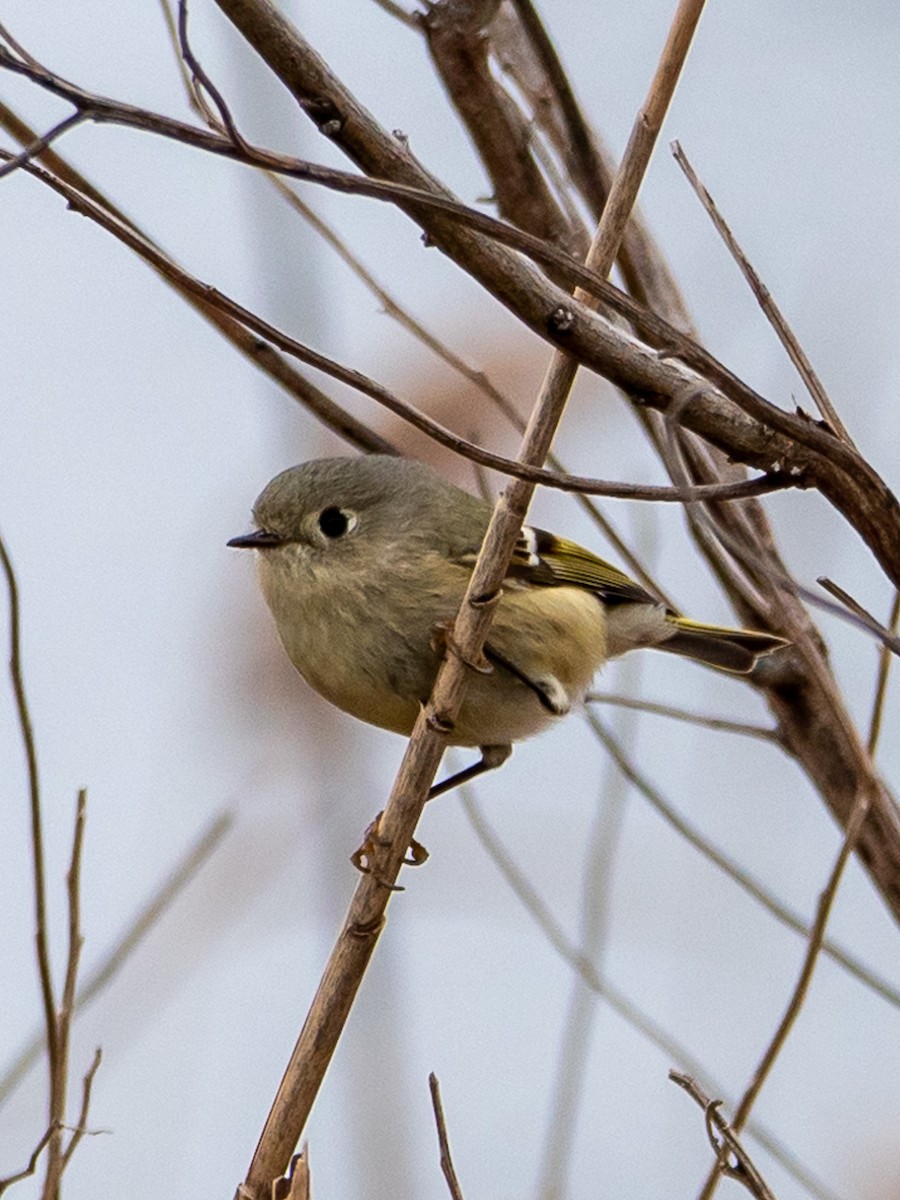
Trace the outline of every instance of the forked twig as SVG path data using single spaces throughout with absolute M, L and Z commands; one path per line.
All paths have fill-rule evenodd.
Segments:
M 18 1183 L 34 1174 L 41 1154 L 49 1142 L 56 1128 L 51 1125 L 46 1130 L 34 1148 L 25 1167 L 19 1171 L 7 1177 L 0 1179 L 0 1196 L 11 1186 Z
M 710 1099 L 692 1077 L 670 1069 L 669 1078 L 690 1095 L 704 1111 L 708 1138 L 717 1157 L 717 1161 L 722 1174 L 739 1182 L 758 1200 L 776 1200 L 774 1196 L 732 1127 L 721 1114 L 720 1107 L 723 1101 Z

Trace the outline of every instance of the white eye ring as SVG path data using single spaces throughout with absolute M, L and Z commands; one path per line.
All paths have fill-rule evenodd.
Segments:
M 330 506 L 319 513 L 317 520 L 317 527 L 322 534 L 330 540 L 337 540 L 345 536 L 354 530 L 358 523 L 358 516 L 351 511 L 342 509 L 336 506 Z

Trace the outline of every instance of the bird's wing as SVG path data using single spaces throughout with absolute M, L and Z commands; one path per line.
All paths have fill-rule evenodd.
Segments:
M 626 574 L 573 541 L 563 539 L 535 527 L 525 526 L 513 552 L 507 578 L 538 586 L 577 586 L 596 593 L 605 603 L 647 603 L 657 605 L 659 601 Z M 468 566 L 473 566 L 477 551 L 473 550 L 459 557 L 457 561 Z

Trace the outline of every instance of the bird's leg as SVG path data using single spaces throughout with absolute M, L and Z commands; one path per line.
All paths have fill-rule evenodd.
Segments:
M 480 747 L 481 757 L 479 761 L 431 787 L 428 798 L 430 800 L 486 772 L 501 766 L 510 756 L 512 752 L 512 746 L 508 744 L 488 745 Z
M 433 786 L 429 792 L 428 801 L 486 772 L 501 766 L 512 754 L 512 746 L 508 744 L 480 746 L 481 758 L 475 763 Z M 383 814 L 379 813 L 367 829 L 361 846 L 351 857 L 352 864 L 364 874 L 374 874 L 378 878 L 373 869 L 377 852 L 388 844 L 383 838 L 380 831 L 380 820 Z M 404 863 L 411 866 L 423 865 L 429 855 L 427 849 L 415 839 L 412 839 Z M 391 890 L 403 891 L 401 886 L 380 881 Z

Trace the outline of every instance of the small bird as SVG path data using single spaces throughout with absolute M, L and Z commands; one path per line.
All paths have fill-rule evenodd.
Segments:
M 260 585 L 291 663 L 315 690 L 341 709 L 369 723 L 407 735 L 428 698 L 491 515 L 491 506 L 448 482 L 424 464 L 395 456 L 317 459 L 283 471 L 268 484 L 254 504 L 255 532 L 232 538 L 228 546 L 258 550 Z M 787 643 L 771 634 L 697 623 L 677 614 L 618 569 L 573 542 L 527 525 L 518 540 L 484 649 L 488 669 L 472 673 L 461 711 L 448 742 L 481 749 L 481 761 L 432 789 L 432 796 L 506 760 L 513 744 L 542 730 L 578 705 L 603 662 L 639 647 L 655 647 L 732 673 L 747 674 L 759 659 Z

